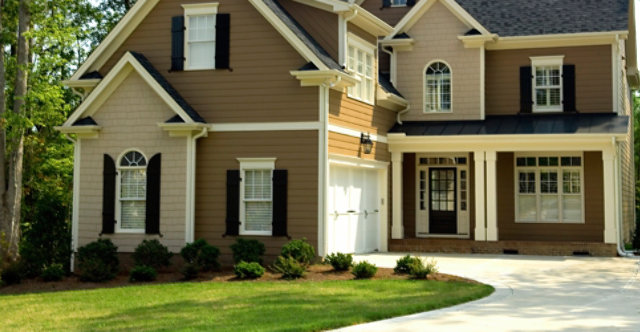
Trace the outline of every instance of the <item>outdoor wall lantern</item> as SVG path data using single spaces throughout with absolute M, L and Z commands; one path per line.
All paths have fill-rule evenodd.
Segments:
M 370 136 L 367 132 L 367 134 L 361 133 L 361 137 L 360 142 L 362 146 L 364 154 L 370 154 L 372 150 L 373 144 L 372 139 L 371 141 Z

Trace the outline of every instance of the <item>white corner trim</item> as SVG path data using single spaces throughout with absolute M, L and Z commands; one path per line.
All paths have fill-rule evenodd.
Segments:
M 80 180 L 81 151 L 81 139 L 77 137 L 74 142 L 67 134 L 67 138 L 74 143 L 74 153 L 73 176 L 72 215 L 72 224 L 71 229 L 72 233 L 71 246 L 72 251 L 71 254 L 71 262 L 70 267 L 72 273 L 74 271 L 75 253 L 78 248 L 79 233 L 78 229 L 79 225 L 79 218 Z
M 250 122 L 248 123 L 229 123 L 209 124 L 209 131 L 214 132 L 234 132 L 257 131 L 282 131 L 315 130 L 320 129 L 320 122 Z
M 362 133 L 366 132 L 339 126 L 331 124 L 328 125 L 328 131 L 349 136 L 354 137 L 360 138 Z M 387 137 L 374 134 L 369 134 L 372 141 L 383 143 L 387 143 Z

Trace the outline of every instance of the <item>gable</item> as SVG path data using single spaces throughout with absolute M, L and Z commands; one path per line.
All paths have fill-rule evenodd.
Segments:
M 333 59 L 338 59 L 338 15 L 291 0 L 279 0 L 281 6 L 292 16 L 296 19 L 299 23 L 318 43 Z

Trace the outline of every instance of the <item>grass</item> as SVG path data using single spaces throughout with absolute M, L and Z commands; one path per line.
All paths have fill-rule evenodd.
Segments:
M 346 281 L 301 282 L 224 282 L 181 283 L 48 293 L 0 296 L 0 330 L 7 331 L 193 331 L 199 330 L 230 331 L 314 331 L 333 328 L 446 307 L 486 296 L 494 292 L 491 286 L 470 283 L 411 280 L 350 280 Z

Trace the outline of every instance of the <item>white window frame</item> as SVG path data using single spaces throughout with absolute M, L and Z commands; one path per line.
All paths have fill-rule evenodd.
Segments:
M 407 0 L 391 0 L 391 7 L 406 7 L 407 5 Z
M 121 192 L 122 170 L 131 170 L 142 169 L 146 170 L 148 166 L 149 160 L 145 154 L 139 149 L 135 148 L 130 148 L 121 153 L 116 162 L 116 209 L 115 214 L 117 219 L 116 222 L 115 232 L 118 233 L 145 234 L 145 227 L 134 229 L 124 229 L 121 227 L 122 223 L 122 203 Z M 131 152 L 135 152 L 139 153 L 144 157 L 146 162 L 146 166 L 132 167 L 131 166 L 125 167 L 121 166 L 121 161 L 124 156 Z M 148 174 L 145 173 L 145 182 Z M 140 201 L 146 201 L 146 196 L 145 199 Z
M 424 67 L 422 72 L 423 82 L 422 91 L 423 97 L 423 101 L 422 105 L 423 109 L 423 113 L 428 114 L 442 114 L 453 113 L 453 71 L 451 65 L 447 62 L 441 59 L 437 59 L 430 62 Z M 450 106 L 448 110 L 432 110 L 427 108 L 427 76 L 426 72 L 429 67 L 434 64 L 439 62 L 445 64 L 449 68 L 450 102 Z
M 377 69 L 376 46 L 368 42 L 352 33 L 348 33 L 348 37 L 346 54 L 347 60 L 347 71 L 356 77 L 359 81 L 356 85 L 347 89 L 347 93 L 348 97 L 358 100 L 371 105 L 374 105 L 377 76 Z M 365 57 L 370 56 L 371 58 L 371 69 L 372 77 L 366 77 L 366 58 L 363 64 L 364 72 L 363 74 L 357 72 L 353 67 L 357 67 L 357 64 L 352 64 L 349 58 L 349 51 L 352 47 L 357 51 L 362 51 L 365 55 Z M 354 92 L 358 89 L 360 85 L 366 84 L 366 82 L 370 82 L 371 85 L 369 91 L 369 95 L 364 96 L 364 92 L 367 89 L 363 87 L 363 95 L 359 96 Z M 358 61 L 356 56 L 354 61 Z
M 216 42 L 215 37 L 216 15 L 218 11 L 219 3 L 202 3 L 198 4 L 183 4 L 182 7 L 184 10 L 185 23 L 184 40 L 184 71 L 193 70 L 211 70 L 215 69 L 215 52 Z M 204 16 L 206 15 L 213 15 L 214 33 L 214 54 L 210 54 L 213 59 L 213 67 L 194 67 L 190 64 L 189 43 L 189 21 L 192 16 Z
M 563 96 L 563 67 L 564 55 L 559 55 L 557 56 L 548 56 L 530 57 L 532 74 L 532 90 L 533 112 L 562 112 L 564 103 Z M 538 87 L 537 85 L 536 68 L 539 67 L 548 67 L 550 66 L 559 67 L 559 94 L 560 101 L 559 105 L 537 105 L 537 96 L 536 91 Z M 544 86 L 540 88 L 557 88 L 557 86 Z
M 273 212 L 273 171 L 275 168 L 275 164 L 276 158 L 237 158 L 240 164 L 240 176 L 242 180 L 240 184 L 240 195 L 239 199 L 240 211 L 239 215 L 240 217 L 240 222 L 239 235 L 256 235 L 271 236 L 273 229 L 269 231 L 264 231 L 246 230 L 245 185 L 244 186 L 245 175 L 245 171 L 250 170 L 270 170 L 272 177 L 271 187 L 272 193 L 271 197 L 272 207 L 272 214 Z
M 560 152 L 542 153 L 515 153 L 513 159 L 514 175 L 514 208 L 515 214 L 514 218 L 516 223 L 558 224 L 585 224 L 585 202 L 584 198 L 585 194 L 584 177 L 584 173 L 585 161 L 583 153 L 569 152 Z M 564 211 L 563 200 L 564 192 L 562 175 L 564 170 L 580 171 L 580 190 L 581 212 L 581 219 L 578 221 L 565 221 L 563 215 Z M 556 194 L 558 197 L 558 220 L 550 221 L 546 221 L 540 220 L 542 210 L 541 205 L 541 198 L 543 194 L 541 192 L 541 179 L 540 172 L 547 170 L 554 170 L 558 173 L 558 178 L 557 182 L 558 190 Z M 519 217 L 519 206 L 518 202 L 519 196 L 519 171 L 531 172 L 535 172 L 535 193 L 536 201 L 536 220 L 521 220 Z M 558 157 L 558 166 L 538 166 L 539 162 L 539 157 Z M 562 166 L 562 157 L 580 157 L 581 161 L 580 166 Z M 517 166 L 517 158 L 530 157 L 536 158 L 536 166 Z M 566 195 L 571 195 L 571 193 L 566 193 Z

